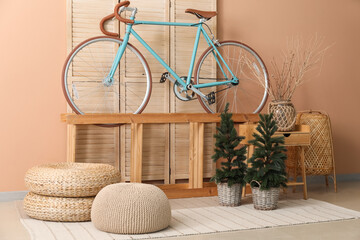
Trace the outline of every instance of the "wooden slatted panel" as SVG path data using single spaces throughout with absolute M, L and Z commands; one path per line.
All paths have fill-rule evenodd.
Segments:
M 114 129 L 110 128 L 99 127 L 91 125 L 83 125 L 77 127 L 76 144 L 76 157 L 75 155 L 76 162 L 99 163 L 107 163 L 112 165 L 116 165 L 116 157 L 118 154 L 119 145 L 118 147 L 118 135 L 114 133 Z
M 97 44 L 88 45 L 94 47 L 86 47 L 79 51 L 73 61 L 70 70 L 74 70 L 70 82 L 73 94 L 81 96 L 89 94 L 94 88 L 102 89 L 96 94 L 92 94 L 91 99 L 87 98 L 80 98 L 74 102 L 81 105 L 84 112 L 118 112 L 119 106 L 116 95 L 107 93 L 101 81 L 104 76 L 104 66 L 111 66 L 119 45 L 110 43 L 106 44 L 97 43 Z M 82 0 L 72 0 L 72 6 L 71 31 L 72 35 L 71 42 L 73 48 L 81 42 L 91 37 L 102 35 L 99 27 L 99 23 L 102 18 L 112 12 L 115 4 L 114 0 L 108 0 L 100 2 L 93 0 L 88 1 Z M 118 24 L 114 21 L 108 21 L 106 25 L 107 29 L 113 32 L 117 32 Z M 107 102 L 107 106 L 94 107 L 96 103 L 103 100 Z M 114 85 L 113 88 L 118 89 L 120 85 Z M 118 70 L 114 75 L 119 76 Z
M 191 56 L 195 40 L 195 37 L 197 29 L 196 27 L 188 28 L 190 27 L 176 27 L 174 30 L 175 63 L 176 63 L 175 69 L 178 74 L 183 76 L 187 76 Z M 200 20 L 193 14 L 185 13 L 185 10 L 188 8 L 196 9 L 206 11 L 216 11 L 216 0 L 199 0 L 195 1 L 189 0 L 173 0 L 173 20 L 176 22 L 182 22 L 195 23 Z M 200 40 L 197 58 L 200 57 L 201 54 L 208 46 L 202 35 Z M 216 17 L 215 17 L 205 23 L 209 26 L 216 36 Z M 203 27 L 207 30 L 206 26 Z
M 165 26 L 147 25 L 135 25 L 133 28 L 152 48 L 165 62 L 168 62 L 169 54 L 169 27 Z M 136 15 L 136 20 L 153 21 L 169 21 L 169 0 L 132 0 L 130 6 L 131 7 L 135 7 L 139 10 Z M 154 82 L 159 82 L 161 75 L 165 70 L 151 54 L 131 35 L 129 41 L 131 43 L 143 54 L 148 63 L 151 70 Z M 127 58 L 126 61 L 127 64 L 126 75 L 128 77 L 140 74 L 136 68 L 127 67 L 132 63 L 133 58 Z M 125 25 L 121 23 L 120 28 L 121 37 L 125 34 Z M 127 13 L 128 18 L 130 13 Z
M 96 0 L 68 0 L 68 20 L 68 48 L 69 52 L 81 42 L 91 37 L 104 35 L 100 32 L 99 23 L 102 18 L 112 12 L 117 1 L 111 0 L 103 0 L 100 2 Z M 119 150 L 119 128 L 107 128 L 91 126 L 79 126 L 76 138 L 76 154 L 75 158 L 77 162 L 92 162 L 107 163 L 118 166 Z M 75 87 L 77 94 L 82 95 L 86 93 L 89 89 L 99 85 L 100 83 L 91 79 L 85 78 L 81 74 L 85 72 L 92 77 L 96 77 L 101 73 L 96 66 L 103 65 L 110 65 L 113 57 L 117 48 L 115 44 L 106 48 L 102 47 L 93 48 L 91 51 L 81 51 L 78 56 L 85 60 L 90 60 L 95 53 L 101 53 L 101 57 L 96 58 L 93 65 L 91 66 L 81 61 L 74 60 L 70 70 L 78 73 L 77 75 L 73 74 L 70 83 Z M 118 103 L 113 95 L 107 95 L 108 108 L 112 109 L 119 109 Z M 94 106 L 96 99 L 103 98 L 104 92 L 93 96 L 91 100 L 87 100 L 86 107 Z M 117 23 L 113 21 L 109 21 L 105 26 L 109 31 L 118 32 L 118 27 Z M 76 103 L 85 105 L 79 99 Z M 99 112 L 103 110 L 99 108 Z
M 144 138 L 143 145 L 143 180 L 164 180 L 165 174 L 166 172 L 168 176 L 168 170 L 164 170 L 168 168 L 169 154 L 168 156 L 169 141 L 168 124 L 144 124 L 143 134 Z M 152 97 L 147 107 L 144 112 L 163 112 L 164 110 L 160 103 L 165 99 L 165 85 L 160 83 L 153 83 Z M 131 135 L 130 126 L 125 126 L 125 147 L 123 156 L 126 168 L 125 173 L 125 180 L 130 180 L 130 159 Z
M 168 183 L 169 149 L 169 124 L 145 124 L 143 131 L 144 136 L 143 147 L 143 169 L 142 174 L 143 180 L 166 180 L 163 182 Z M 135 46 L 144 56 L 151 70 L 153 84 L 151 98 L 144 112 L 163 113 L 169 112 L 169 82 L 161 84 L 159 82 L 161 75 L 165 70 L 151 54 L 131 35 L 129 42 Z M 153 49 L 164 61 L 169 62 L 169 28 L 165 26 L 137 25 L 132 27 Z M 130 7 L 135 7 L 139 10 L 136 16 L 136 20 L 159 21 L 169 21 L 169 0 L 154 0 L 150 1 L 142 0 L 132 0 Z M 129 103 L 125 104 L 128 106 L 140 100 L 136 95 L 139 92 L 144 91 L 145 83 L 140 81 L 136 82 L 136 78 L 143 76 L 141 68 L 134 64 L 134 57 L 126 54 L 123 64 L 125 68 L 125 74 L 121 76 L 126 86 L 126 99 Z M 125 152 L 121 154 L 121 163 L 125 165 L 123 176 L 127 182 L 130 178 L 130 156 L 131 136 L 130 127 L 126 126 L 123 130 L 125 134 L 121 134 L 121 142 L 125 142 L 125 148 L 121 149 Z M 121 23 L 120 28 L 121 37 L 125 34 L 125 25 Z M 129 12 L 126 16 L 129 17 Z
M 175 125 L 171 127 L 171 132 L 168 124 L 144 126 L 144 160 L 143 176 L 144 180 L 153 180 L 164 179 L 164 183 L 169 183 L 169 156 L 172 156 L 172 166 L 176 161 L 181 160 L 176 168 L 180 171 L 177 178 L 186 178 L 188 173 L 187 157 L 188 147 L 188 127 L 177 127 L 178 136 L 175 132 Z M 156 26 L 135 26 L 134 28 L 160 56 L 182 75 L 187 75 L 191 52 L 194 42 L 195 33 L 189 32 L 189 28 L 171 27 Z M 68 29 L 68 49 L 72 49 L 77 44 L 87 38 L 101 34 L 98 25 L 101 18 L 111 13 L 117 1 L 109 0 L 98 1 L 94 0 L 68 0 L 68 18 L 70 25 Z M 203 10 L 216 10 L 216 0 L 201 0 L 196 2 L 187 0 L 132 0 L 130 5 L 138 8 L 137 20 L 169 21 L 170 15 L 173 21 L 190 22 L 196 22 L 197 18 L 183 12 L 187 8 L 195 8 Z M 95 133 L 98 127 L 88 126 L 78 129 L 81 135 L 77 136 L 77 161 L 110 162 L 117 163 L 119 152 L 119 133 L 117 128 L 104 129 L 104 136 Z M 184 103 L 174 98 L 169 82 L 162 84 L 158 83 L 161 75 L 165 70 L 137 41 L 132 38 L 129 40 L 142 52 L 149 64 L 152 72 L 153 86 L 152 97 L 145 112 L 204 112 L 197 102 Z M 121 83 L 119 91 L 130 101 L 136 101 L 136 94 L 133 90 L 143 91 L 143 81 L 135 79 L 143 74 L 142 69 L 130 54 L 125 53 L 125 58 L 120 64 L 121 69 L 120 76 Z M 125 126 L 121 126 L 120 139 L 122 143 L 120 147 L 122 180 L 129 180 L 130 138 L 130 132 Z M 205 130 L 205 147 L 204 155 L 205 161 L 204 166 L 205 170 L 204 177 L 208 177 L 213 170 L 213 165 L 209 159 L 212 154 L 214 125 L 206 123 Z M 123 37 L 125 30 L 123 23 L 119 27 L 116 21 L 110 23 L 105 27 L 110 31 L 115 31 L 119 28 Z M 169 153 L 171 148 L 173 151 L 176 143 L 181 143 L 176 148 L 180 157 L 176 158 L 175 153 Z M 216 27 L 216 19 L 208 22 L 215 33 Z M 92 155 L 90 148 L 98 146 L 99 154 Z M 126 104 L 118 106 L 121 112 L 126 112 Z M 202 42 L 199 47 L 199 54 L 203 51 L 205 47 Z M 92 71 L 92 69 L 79 65 L 85 71 Z M 84 80 L 77 76 L 73 76 L 79 81 Z M 106 154 L 102 153 L 101 149 L 107 149 Z M 122 86 L 130 87 L 127 91 Z M 105 51 L 103 55 L 113 52 Z
M 69 43 L 73 49 L 77 44 L 91 37 L 104 35 L 100 32 L 99 24 L 102 18 L 109 14 L 113 12 L 115 4 L 118 2 L 114 0 L 104 0 L 100 1 L 96 0 L 68 0 L 72 2 L 71 9 L 72 14 L 71 17 L 71 42 L 67 42 Z M 105 26 L 109 31 L 117 32 L 117 21 L 109 21 Z
M 172 160 L 171 165 L 172 163 L 172 169 L 175 169 L 175 174 L 171 177 L 174 179 L 187 179 L 189 170 L 189 150 L 188 152 L 189 146 L 189 124 L 175 124 L 175 137 L 176 135 L 175 141 L 176 147 L 174 153 L 175 160 Z M 204 131 L 204 177 L 209 178 L 213 176 L 215 166 L 210 157 L 213 155 L 214 142 L 213 137 L 215 130 L 215 124 L 205 124 Z
M 171 183 L 175 183 L 176 179 L 187 179 L 189 170 L 188 164 L 189 156 L 188 150 L 189 148 L 189 125 L 185 124 L 172 124 L 171 129 L 171 167 L 174 173 L 171 177 Z M 187 76 L 196 34 L 197 28 L 179 27 L 175 27 L 171 32 L 172 39 L 171 44 L 171 52 L 172 66 L 180 76 Z M 192 14 L 185 13 L 186 8 L 190 8 L 207 11 L 216 11 L 216 0 L 200 0 L 196 1 L 186 0 L 172 0 L 172 5 L 171 20 L 177 22 L 197 22 L 200 20 Z M 211 156 L 213 152 L 214 143 L 213 139 L 213 135 L 215 131 L 215 124 L 205 124 L 204 137 L 204 177 L 212 177 L 215 165 L 212 163 Z M 184 102 L 173 96 L 172 99 L 171 112 L 205 112 L 199 103 L 197 99 L 190 102 Z M 202 53 L 208 46 L 205 40 L 201 36 L 197 53 L 196 63 Z M 216 17 L 207 22 L 215 35 L 216 33 Z M 213 66 L 207 66 L 211 69 L 217 69 Z M 215 78 L 216 72 L 212 70 Z

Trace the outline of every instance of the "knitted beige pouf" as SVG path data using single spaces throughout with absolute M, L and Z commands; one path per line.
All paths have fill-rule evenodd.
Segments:
M 79 221 L 90 221 L 91 212 L 91 208 L 94 198 L 94 197 L 73 198 L 55 197 L 44 196 L 29 192 L 24 199 L 24 210 L 27 215 L 33 218 L 41 220 L 54 221 L 66 221 L 70 222 Z
M 61 163 L 47 164 L 34 167 L 28 170 L 25 176 L 25 186 L 32 192 L 41 195 L 63 197 L 87 197 L 94 196 L 104 187 L 110 184 L 120 182 L 120 171 L 108 164 L 86 163 L 71 163 L 63 162 Z
M 170 224 L 171 216 L 171 211 L 169 202 L 164 192 L 154 185 L 137 183 L 121 183 L 110 185 L 104 188 L 99 192 L 94 201 L 91 212 L 91 218 L 94 226 L 100 230 L 107 232 L 123 234 L 137 234 L 154 232 L 164 229 Z

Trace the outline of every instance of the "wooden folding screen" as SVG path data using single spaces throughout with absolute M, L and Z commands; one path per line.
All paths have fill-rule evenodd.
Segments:
M 189 137 L 189 130 L 186 124 L 152 124 L 144 126 L 143 159 L 143 180 L 160 180 L 166 183 L 174 183 L 178 179 L 188 179 Z M 121 171 L 123 181 L 128 181 L 130 172 L 130 141 L 131 135 L 129 127 L 123 126 L 116 128 L 106 128 L 94 126 L 81 126 L 78 130 L 76 136 L 76 162 L 98 162 L 107 163 L 117 166 Z M 195 39 L 196 28 L 138 25 L 133 28 L 180 76 L 186 76 Z M 68 0 L 67 14 L 68 24 L 68 47 L 69 51 L 82 41 L 90 37 L 102 35 L 99 28 L 99 23 L 102 18 L 112 12 L 117 1 L 113 0 Z M 137 47 L 147 60 L 151 70 L 153 87 L 150 101 L 144 112 L 205 112 L 196 100 L 185 102 L 178 100 L 173 93 L 173 86 L 168 81 L 164 83 L 159 82 L 162 73 L 166 71 L 155 59 L 133 36 L 129 41 Z M 131 6 L 139 8 L 136 19 L 158 21 L 194 22 L 199 21 L 195 16 L 185 13 L 185 8 L 192 8 L 202 10 L 216 10 L 216 0 L 199 0 L 195 1 L 185 0 L 131 0 Z M 125 55 L 120 64 L 126 69 L 120 76 L 120 80 L 130 91 L 119 89 L 131 100 L 131 93 L 144 87 L 143 83 L 130 81 L 140 74 L 137 68 L 131 67 L 131 56 Z M 206 124 L 205 129 L 204 170 L 204 177 L 210 177 L 215 168 L 211 160 L 213 145 L 213 134 L 216 127 L 212 124 Z M 125 25 L 116 21 L 111 21 L 106 25 L 107 29 L 113 32 L 120 32 L 120 37 L 125 34 Z M 197 58 L 207 47 L 206 42 L 201 38 Z M 208 22 L 212 30 L 216 35 L 216 17 Z
M 99 28 L 99 23 L 102 18 L 112 12 L 116 2 L 113 0 L 100 1 L 94 0 L 67 0 L 67 38 L 68 52 L 70 52 L 76 45 L 88 38 L 102 35 L 102 34 Z M 76 139 L 76 161 L 81 162 L 94 162 L 107 163 L 118 166 L 119 162 L 117 159 L 119 158 L 119 128 L 104 128 L 90 125 L 88 126 L 80 126 L 75 137 Z M 109 22 L 107 25 L 107 29 L 118 33 L 118 24 L 115 22 Z M 81 77 L 77 76 L 72 76 L 71 81 L 76 82 L 77 80 L 81 81 Z M 72 67 L 82 67 L 80 64 L 74 63 Z M 68 136 L 71 136 L 71 128 L 68 131 Z
M 171 129 L 171 166 L 172 172 L 171 179 L 171 183 L 175 183 L 176 179 L 183 179 L 188 177 L 188 164 L 189 154 L 187 150 L 189 147 L 189 125 L 185 124 L 172 124 Z M 187 76 L 189 65 L 194 43 L 194 39 L 196 34 L 196 28 L 191 28 L 177 27 L 171 29 L 171 65 L 180 76 Z M 184 12 L 188 8 L 197 9 L 207 11 L 216 11 L 216 0 L 205 0 L 191 1 L 177 0 L 173 2 L 173 6 L 171 14 L 171 21 L 180 22 L 191 22 L 198 21 L 197 17 Z M 204 177 L 210 177 L 213 171 L 214 167 L 211 160 L 211 156 L 213 152 L 213 136 L 215 129 L 214 124 L 205 124 L 204 145 Z M 192 102 L 184 102 L 176 98 L 174 94 L 171 94 L 171 112 L 204 112 L 204 111 L 197 99 Z M 201 38 L 197 55 L 197 60 L 208 46 L 205 40 Z M 216 17 L 206 23 L 211 27 L 212 31 L 216 34 Z

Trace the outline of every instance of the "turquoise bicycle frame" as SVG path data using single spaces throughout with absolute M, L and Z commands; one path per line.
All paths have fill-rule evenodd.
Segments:
M 220 69 L 224 75 L 225 79 L 228 79 L 223 68 L 220 63 L 220 60 L 232 76 L 231 80 L 221 81 L 216 81 L 209 83 L 198 84 L 191 86 L 197 89 L 202 88 L 224 85 L 231 83 L 235 84 L 238 83 L 238 80 L 219 52 L 217 48 L 204 29 L 201 22 L 197 23 L 188 23 L 166 22 L 142 21 L 135 21 L 133 16 L 129 19 L 134 20 L 133 24 L 127 24 L 126 31 L 123 42 L 119 48 L 108 76 L 109 79 L 112 79 L 125 50 L 131 34 L 151 53 L 161 65 L 165 67 L 170 74 L 177 80 L 177 82 L 183 86 L 183 89 L 187 89 L 190 84 L 193 71 L 199 42 L 201 33 L 202 33 L 207 43 L 215 50 L 216 54 L 214 52 L 213 54 L 218 64 Z M 133 29 L 133 25 L 140 25 L 138 24 L 155 25 L 176 26 L 193 27 L 197 27 L 197 31 L 193 50 L 190 65 L 186 82 L 176 74 L 173 70 Z

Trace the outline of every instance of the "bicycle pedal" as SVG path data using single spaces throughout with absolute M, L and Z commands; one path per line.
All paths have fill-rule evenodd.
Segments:
M 207 99 L 209 104 L 210 105 L 215 103 L 215 92 L 213 91 L 211 92 L 207 95 Z
M 160 83 L 164 83 L 169 75 L 169 74 L 170 73 L 166 72 L 162 74 L 160 81 Z

